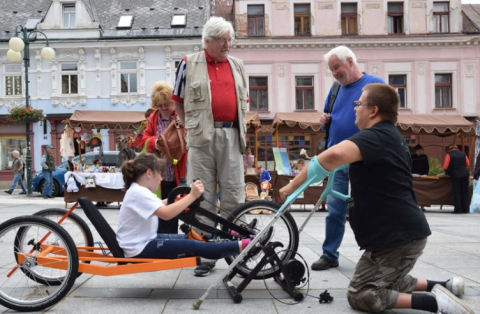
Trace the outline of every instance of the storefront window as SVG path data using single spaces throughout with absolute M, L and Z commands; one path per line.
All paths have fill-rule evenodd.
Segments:
M 7 136 L 9 137 L 3 136 L 5 137 L 0 137 L 0 170 L 11 170 L 13 162 L 13 158 L 12 158 L 11 154 L 13 150 L 17 150 L 20 152 L 20 156 L 24 161 L 26 158 L 26 141 L 25 136 Z

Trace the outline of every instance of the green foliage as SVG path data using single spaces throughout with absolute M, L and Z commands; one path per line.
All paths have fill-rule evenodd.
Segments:
M 437 176 L 444 173 L 444 168 L 443 170 L 442 166 L 437 158 L 430 157 L 429 160 L 429 171 L 428 175 L 431 176 Z
M 39 109 L 35 109 L 30 107 L 29 108 L 23 107 L 14 107 L 9 110 L 9 115 L 7 115 L 7 122 L 16 123 L 21 123 L 27 120 L 39 121 L 44 119 L 44 115 L 43 110 Z

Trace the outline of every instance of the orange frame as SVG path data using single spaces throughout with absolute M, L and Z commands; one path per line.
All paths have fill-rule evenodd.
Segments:
M 109 249 L 105 247 L 76 247 L 78 253 L 79 263 L 78 272 L 96 275 L 109 276 L 149 272 L 198 266 L 202 263 L 200 257 L 191 257 L 175 259 L 159 259 L 137 258 L 115 258 L 112 254 L 106 255 L 102 253 Z M 67 259 L 66 253 L 64 248 L 55 245 L 43 244 L 43 242 L 50 234 L 46 234 L 40 242 L 42 248 L 41 253 L 35 256 L 37 264 L 44 267 L 67 270 L 68 265 L 66 261 Z M 17 253 L 17 257 L 18 265 L 10 272 L 9 276 L 27 259 L 33 256 L 31 251 L 27 253 Z M 78 205 L 77 201 L 58 222 L 59 226 L 63 222 Z M 91 264 L 86 262 L 98 262 L 103 263 L 106 265 Z M 45 256 L 51 252 L 55 252 L 56 256 Z M 117 265 L 110 265 L 113 263 L 117 263 Z

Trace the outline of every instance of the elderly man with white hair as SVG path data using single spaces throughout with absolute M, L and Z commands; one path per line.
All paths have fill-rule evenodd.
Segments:
M 26 194 L 26 188 L 23 182 L 22 177 L 24 167 L 24 163 L 23 162 L 19 157 L 19 151 L 15 150 L 11 153 L 13 159 L 12 170 L 14 173 L 14 177 L 12 183 L 9 190 L 5 190 L 4 192 L 8 194 L 12 194 L 12 193 L 17 186 L 17 184 L 20 184 L 21 189 L 22 187 L 22 192 L 18 194 Z
M 242 154 L 246 146 L 245 136 L 246 130 L 246 117 L 248 93 L 246 76 L 244 66 L 242 61 L 229 55 L 234 39 L 234 30 L 231 23 L 220 17 L 211 17 L 204 27 L 202 37 L 203 51 L 186 56 L 180 63 L 177 69 L 174 89 L 172 97 L 182 125 L 187 129 L 188 156 L 187 169 L 187 182 L 191 182 L 195 179 L 201 179 L 205 187 L 203 207 L 212 212 L 216 212 L 217 183 L 220 190 L 220 214 L 226 218 L 241 203 L 245 202 L 244 175 L 244 168 Z M 204 263 L 195 270 L 195 275 L 200 276 L 208 275 L 215 263 Z

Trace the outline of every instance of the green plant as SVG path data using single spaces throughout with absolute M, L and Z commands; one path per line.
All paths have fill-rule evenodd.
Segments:
M 21 123 L 26 120 L 37 121 L 43 120 L 44 118 L 44 114 L 42 109 L 36 109 L 29 107 L 30 108 L 22 107 L 14 107 L 9 110 L 9 115 L 6 116 L 7 122 L 16 123 Z
M 440 164 L 439 160 L 436 158 L 430 157 L 429 160 L 429 176 L 437 176 L 444 173 L 444 170 Z

